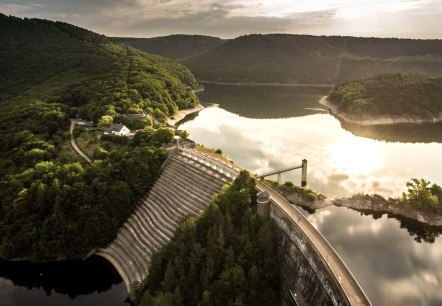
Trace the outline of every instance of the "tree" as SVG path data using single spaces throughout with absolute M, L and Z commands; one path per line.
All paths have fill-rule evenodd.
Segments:
M 111 126 L 113 121 L 113 118 L 111 116 L 107 115 L 103 115 L 100 119 L 98 124 L 98 128 L 100 129 L 104 129 Z
M 429 187 L 431 183 L 423 178 L 419 179 L 413 178 L 408 182 L 406 184 L 408 191 L 407 193 L 403 193 L 401 200 L 404 203 L 411 205 L 417 205 L 425 208 L 426 207 L 436 209 L 441 207 L 440 200 L 437 196 L 432 193 L 432 188 Z M 433 186 L 433 190 L 437 190 L 437 186 Z

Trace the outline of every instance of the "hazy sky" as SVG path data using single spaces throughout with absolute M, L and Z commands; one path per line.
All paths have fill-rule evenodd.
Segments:
M 0 0 L 0 13 L 23 17 L 35 17 L 68 22 L 110 36 L 152 37 L 177 33 L 192 34 L 202 34 L 230 38 L 249 33 L 283 33 L 392 37 L 427 38 L 442 38 L 442 0 L 284 0 L 114 0 Z

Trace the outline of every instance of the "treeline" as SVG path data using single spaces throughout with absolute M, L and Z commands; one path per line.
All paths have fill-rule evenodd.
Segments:
M 410 75 L 394 74 L 385 74 L 358 81 L 345 83 L 335 87 L 328 97 L 330 101 L 338 106 L 340 111 L 356 116 L 373 115 L 405 115 L 416 117 L 431 118 L 442 111 L 442 77 L 423 77 Z
M 214 306 L 235 305 L 278 305 L 280 287 L 279 270 L 271 222 L 263 220 L 252 211 L 251 197 L 254 193 L 255 182 L 247 172 L 241 172 L 238 178 L 222 190 L 199 218 L 188 217 L 184 219 L 172 240 L 152 257 L 148 276 L 139 286 L 137 292 L 137 303 L 144 305 L 210 305 Z
M 118 230 L 138 201 L 153 183 L 165 158 L 165 151 L 160 147 L 173 140 L 173 132 L 152 122 L 154 118 L 161 122 L 180 108 L 190 107 L 198 103 L 192 89 L 196 82 L 193 76 L 186 68 L 171 61 L 114 43 L 106 37 L 65 23 L 34 19 L 21 19 L 0 14 L 0 233 L 0 258 L 42 260 L 61 258 L 80 258 L 96 247 L 102 247 L 112 241 Z M 135 128 L 147 128 L 115 152 L 98 146 L 94 153 L 92 166 L 86 163 L 69 147 L 69 118 L 78 116 L 97 122 L 125 119 L 128 113 L 143 113 L 148 115 L 133 122 Z
M 238 37 L 204 53 L 182 61 L 187 66 L 202 80 L 232 82 L 277 82 L 300 83 L 325 83 L 332 84 L 387 73 L 418 73 L 426 75 L 438 75 L 442 69 L 442 40 L 428 40 L 365 38 L 330 36 L 317 36 L 278 34 L 258 35 L 254 34 Z
M 175 60 L 182 59 L 200 54 L 210 50 L 223 44 L 225 40 L 215 37 L 200 35 L 187 35 L 177 34 L 167 36 L 148 38 L 137 38 L 115 37 L 113 40 L 130 46 L 149 53 L 155 54 Z

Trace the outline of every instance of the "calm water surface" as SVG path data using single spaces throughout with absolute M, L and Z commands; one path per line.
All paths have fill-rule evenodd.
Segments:
M 405 188 L 405 183 L 413 177 L 423 178 L 442 185 L 442 164 L 439 160 L 442 156 L 442 143 L 408 143 L 379 141 L 356 136 L 342 128 L 339 121 L 319 108 L 318 100 L 321 95 L 315 92 L 309 96 L 302 88 L 302 95 L 295 89 L 276 89 L 275 98 L 270 96 L 272 90 L 259 88 L 245 88 L 240 93 L 238 87 L 233 87 L 236 95 L 235 103 L 241 103 L 240 97 L 244 97 L 245 105 L 252 105 L 251 118 L 257 113 L 256 106 L 266 103 L 261 114 L 284 115 L 285 118 L 269 119 L 246 118 L 246 106 L 239 107 L 231 102 L 231 87 L 225 86 L 221 90 L 218 85 L 214 90 L 217 95 L 212 95 L 210 86 L 201 98 L 202 102 L 218 103 L 219 107 L 210 107 L 200 112 L 196 118 L 181 125 L 180 128 L 188 131 L 192 139 L 208 147 L 222 149 L 223 153 L 243 167 L 255 173 L 264 173 L 270 170 L 279 169 L 301 164 L 302 159 L 308 159 L 308 185 L 314 189 L 327 194 L 342 196 L 359 192 L 378 193 L 387 196 L 398 196 Z M 300 171 L 288 172 L 282 176 L 283 181 L 290 180 L 299 184 L 300 180 Z M 227 110 L 231 108 L 243 112 L 242 116 Z M 278 105 L 278 109 L 270 112 L 273 101 Z M 225 102 L 221 94 L 223 89 L 226 93 Z
M 303 158 L 308 159 L 308 186 L 325 194 L 344 196 L 358 192 L 377 193 L 387 196 L 399 196 L 405 189 L 405 183 L 412 177 L 425 178 L 435 183 L 442 184 L 442 144 L 437 142 L 427 143 L 432 135 L 417 143 L 379 141 L 356 136 L 341 128 L 340 122 L 326 112 L 317 109 L 319 97 L 327 93 L 307 89 L 234 88 L 227 86 L 208 87 L 201 97 L 202 103 L 214 103 L 220 105 L 205 109 L 193 120 L 183 124 L 179 127 L 188 131 L 192 139 L 208 147 L 222 149 L 223 153 L 246 169 L 258 173 L 300 164 Z M 374 305 L 442 305 L 442 238 L 435 233 L 434 243 L 419 242 L 395 219 L 390 219 L 385 216 L 377 220 L 346 208 L 328 207 L 307 216 L 315 226 L 329 241 L 349 267 Z M 300 184 L 300 170 L 283 175 L 283 181 L 289 180 Z M 397 140 L 404 139 L 405 129 Z M 430 134 L 439 134 L 441 130 L 434 130 Z
M 56 262 L 44 264 L 14 263 L 0 261 L 0 306 L 18 306 L 83 305 L 130 305 L 124 302 L 127 295 L 126 288 L 117 272 L 107 261 L 99 257 L 94 256 L 84 261 L 79 260 L 73 261 Z

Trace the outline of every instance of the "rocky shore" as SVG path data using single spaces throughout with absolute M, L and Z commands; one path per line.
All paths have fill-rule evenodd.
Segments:
M 379 195 L 356 195 L 350 198 L 343 198 L 334 200 L 333 203 L 335 206 L 351 208 L 352 209 L 365 212 L 369 211 L 373 213 L 385 214 L 389 214 L 415 220 L 422 223 L 432 226 L 442 226 L 442 216 L 412 209 L 404 205 L 400 204 L 394 199 L 386 199 Z
M 379 195 L 355 195 L 349 198 L 339 198 L 337 199 L 323 196 L 325 195 L 316 194 L 314 198 L 310 199 L 305 195 L 312 191 L 300 192 L 291 190 L 283 186 L 275 183 L 271 186 L 292 204 L 299 206 L 312 213 L 317 209 L 320 209 L 332 205 L 339 207 L 345 207 L 362 212 L 379 216 L 386 214 L 396 217 L 401 217 L 411 219 L 430 226 L 442 227 L 442 215 L 433 214 L 423 211 L 419 211 L 408 206 L 401 204 L 395 199 L 390 198 L 386 199 Z
M 327 96 L 325 96 L 320 99 L 319 103 L 327 108 L 333 115 L 342 120 L 346 122 L 366 126 L 380 125 L 403 124 L 412 124 L 429 123 L 433 123 L 442 122 L 442 113 L 440 113 L 431 118 L 420 118 L 409 116 L 402 115 L 400 116 L 365 116 L 362 118 L 357 118 L 343 112 L 339 111 L 336 105 L 327 100 Z

